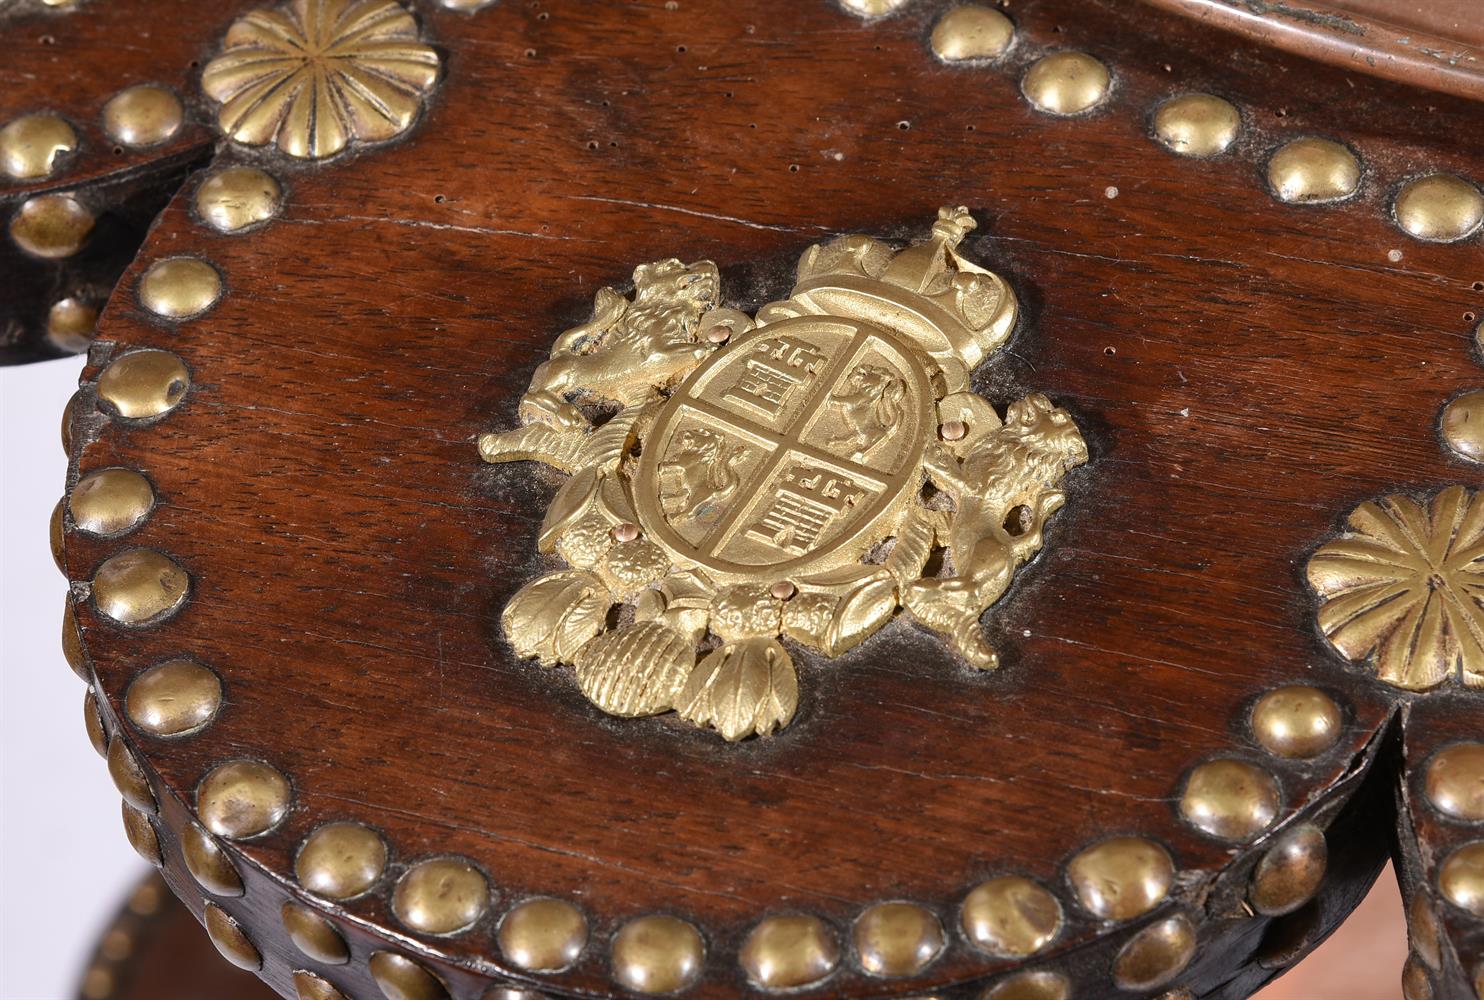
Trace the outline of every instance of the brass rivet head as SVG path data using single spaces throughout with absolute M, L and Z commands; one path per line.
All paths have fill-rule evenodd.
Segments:
M 1314 825 L 1304 824 L 1285 832 L 1255 866 L 1247 897 L 1257 912 L 1266 916 L 1280 916 L 1297 910 L 1313 898 L 1322 883 L 1327 867 L 1327 844 L 1324 833 Z
M 1164 103 L 1156 112 L 1153 123 L 1155 134 L 1161 144 L 1179 155 L 1195 157 L 1210 157 L 1224 152 L 1238 136 L 1241 123 L 1239 111 L 1229 102 L 1211 94 L 1193 93 L 1174 98 Z
M 1332 698 L 1318 689 L 1303 685 L 1294 685 L 1275 689 L 1265 694 L 1255 703 L 1251 718 L 1252 731 L 1257 741 L 1267 752 L 1283 758 L 1312 758 L 1330 749 L 1339 737 L 1343 720 L 1340 710 Z
M 1474 185 L 1459 177 L 1446 174 L 1435 174 L 1408 181 L 1400 190 L 1393 205 L 1397 225 L 1418 240 L 1446 243 L 1464 239 L 1478 231 L 1484 223 L 1484 194 Z
M 526 900 L 511 909 L 501 923 L 498 933 L 498 941 L 504 957 L 520 969 L 536 972 L 557 972 L 571 966 L 583 952 L 588 936 L 588 923 L 581 910 L 567 901 L 548 898 Z
M 997 982 L 982 995 L 981 1000 L 1068 1000 L 1071 994 L 1069 981 L 1061 974 L 1048 971 L 1029 971 L 1016 974 Z
M 761 921 L 749 934 L 743 944 L 739 960 L 750 982 L 766 990 L 783 990 L 803 987 L 821 980 L 832 972 L 839 960 L 839 946 L 835 935 L 824 921 L 814 916 L 795 914 L 769 917 Z
M 66 297 L 55 302 L 48 311 L 46 334 L 48 342 L 58 350 L 74 354 L 84 352 L 93 340 L 99 311 L 95 306 L 77 297 Z
M 1183 971 L 1194 956 L 1196 948 L 1196 932 L 1190 921 L 1184 916 L 1176 916 L 1155 923 L 1137 933 L 1124 945 L 1115 958 L 1113 972 L 1115 983 L 1125 990 L 1147 990 L 1166 985 Z
M 72 425 L 77 416 L 80 390 L 74 392 L 69 398 L 63 409 L 60 428 L 60 438 L 64 453 L 70 457 L 72 446 Z
M 86 682 L 91 683 L 87 661 L 83 651 L 80 630 L 76 620 L 76 615 L 70 593 L 64 606 L 61 642 L 63 654 L 69 665 L 76 675 Z
M 936 916 L 922 906 L 904 902 L 886 902 L 869 907 L 857 919 L 852 930 L 852 938 L 861 968 L 870 974 L 891 978 L 909 976 L 922 970 L 940 954 L 946 943 L 942 926 Z
M 1075 115 L 1090 110 L 1100 104 L 1108 94 L 1111 80 L 1108 70 L 1100 61 L 1085 53 L 1068 51 L 1053 53 L 1038 60 L 1024 76 L 1021 91 L 1035 108 L 1046 113 L 1063 116 Z
M 1173 884 L 1174 866 L 1169 854 L 1162 846 L 1142 838 L 1118 837 L 1098 843 L 1075 856 L 1068 865 L 1067 874 L 1079 902 L 1093 915 L 1106 920 L 1128 920 L 1146 913 L 1165 898 Z
M 137 527 L 148 516 L 154 505 L 155 497 L 150 482 L 136 471 L 120 468 L 110 468 L 89 473 L 80 479 L 67 499 L 74 526 L 81 531 L 104 537 L 117 537 Z
M 936 56 L 946 62 L 989 60 L 1002 56 L 1009 48 L 1014 38 L 1014 27 L 1010 20 L 997 10 L 973 3 L 959 6 L 947 12 L 935 25 L 931 37 L 932 50 Z
M 418 963 L 409 958 L 392 952 L 380 951 L 372 954 L 369 961 L 370 972 L 386 1000 L 447 1000 L 448 994 L 440 980 Z
M 74 128 L 63 119 L 53 114 L 44 113 L 21 116 L 0 127 L 0 167 L 8 177 L 18 180 L 30 180 L 46 177 L 54 172 L 63 156 L 77 148 L 78 140 Z
M 904 6 L 909 0 L 839 0 L 841 7 L 847 12 L 863 18 L 875 18 L 884 16 L 892 13 Z
M 491 5 L 496 0 L 439 0 L 440 5 L 447 9 L 463 13 L 472 13 Z
M 415 864 L 405 872 L 398 882 L 392 898 L 392 907 L 399 920 L 410 929 L 432 935 L 451 935 L 467 930 L 481 917 L 489 905 L 490 889 L 482 873 L 466 861 L 455 858 L 436 858 Z
M 291 901 L 285 903 L 281 909 L 282 922 L 294 945 L 305 955 L 324 964 L 335 965 L 348 963 L 350 957 L 348 948 L 343 938 L 330 922 L 309 907 Z
M 961 912 L 961 926 L 972 945 L 993 955 L 1009 958 L 1022 958 L 1040 951 L 1056 938 L 1063 924 L 1062 907 L 1052 894 L 1032 880 L 1016 876 L 1004 876 L 987 881 L 973 889 L 965 900 Z
M 248 938 L 236 921 L 216 904 L 207 902 L 204 909 L 204 922 L 209 937 L 221 955 L 234 965 L 244 970 L 256 971 L 262 967 L 262 955 Z
M 1441 947 L 1440 930 L 1430 902 L 1429 894 L 1425 892 L 1416 892 L 1407 910 L 1407 922 L 1410 940 L 1414 951 L 1429 968 L 1439 968 L 1441 961 Z
M 83 707 L 85 728 L 91 745 L 100 756 L 107 757 L 108 741 L 96 697 L 90 688 L 85 694 Z
M 216 896 L 229 897 L 241 896 L 244 891 L 243 883 L 234 863 L 213 837 L 198 825 L 192 822 L 184 828 L 180 836 L 182 854 L 188 871 L 205 890 Z
M 282 189 L 278 181 L 261 169 L 247 166 L 230 166 L 213 173 L 201 185 L 196 192 L 195 205 L 200 218 L 210 227 L 223 233 L 234 233 L 271 218 L 280 210 Z
M 1438 884 L 1444 898 L 1455 906 L 1477 917 L 1484 917 L 1484 840 L 1477 840 L 1456 849 L 1444 862 L 1439 872 Z
M 204 778 L 197 789 L 197 811 L 202 822 L 209 831 L 221 837 L 236 840 L 251 838 L 270 831 L 284 819 L 288 812 L 292 795 L 288 780 L 273 767 L 255 760 L 236 760 L 219 765 Z
M 21 204 L 8 225 L 11 238 L 20 249 L 34 256 L 46 259 L 63 259 L 74 255 L 80 250 L 94 226 L 95 219 L 92 213 L 70 194 L 46 194 L 31 198 Z
M 54 563 L 62 574 L 66 576 L 64 513 L 66 502 L 65 498 L 55 504 L 49 523 L 49 536 L 50 548 Z
M 182 401 L 190 384 L 189 373 L 179 358 L 169 352 L 158 350 L 140 350 L 124 354 L 108 366 L 98 380 L 98 400 L 119 417 L 130 419 L 146 419 L 166 414 Z
M 99 612 L 120 624 L 131 625 L 151 624 L 174 614 L 185 602 L 189 589 L 189 576 L 179 565 L 161 553 L 146 549 L 134 549 L 112 556 L 97 569 L 92 582 L 92 594 Z
M 123 823 L 127 840 L 137 853 L 146 861 L 158 867 L 163 861 L 157 834 L 148 815 L 142 811 L 135 808 L 125 801 L 121 803 Z
M 1358 190 L 1361 174 L 1360 162 L 1347 147 L 1329 140 L 1309 137 L 1294 140 L 1281 147 L 1270 159 L 1267 171 L 1268 182 L 1274 195 L 1283 202 L 1302 204 L 1330 202 L 1346 198 Z
M 967 424 L 962 421 L 954 420 L 945 422 L 940 427 L 940 436 L 947 441 L 959 441 L 966 437 L 968 430 Z
M 111 139 L 126 146 L 137 148 L 152 146 L 166 141 L 178 131 L 184 121 L 184 109 L 179 99 L 169 89 L 157 84 L 141 84 L 124 89 L 113 96 L 105 105 L 103 111 L 104 130 Z
M 344 994 L 326 980 L 306 970 L 298 970 L 292 973 L 292 980 L 299 1000 L 347 1000 Z
M 305 841 L 295 862 L 295 871 L 300 885 L 310 892 L 335 900 L 344 900 L 356 897 L 369 890 L 380 878 L 387 864 L 388 854 L 385 843 L 375 831 L 354 822 L 337 822 L 318 827 Z
M 222 691 L 220 680 L 214 672 L 193 660 L 178 658 L 152 666 L 137 677 L 130 685 L 125 700 L 126 711 L 133 724 L 144 732 L 156 737 L 175 737 L 195 732 L 209 723 L 220 707 Z
M 1433 807 L 1449 817 L 1466 822 L 1484 822 L 1484 742 L 1471 742 L 1454 745 L 1437 753 L 1427 766 L 1424 783 L 1426 797 Z
M 792 599 L 797 592 L 797 587 L 790 581 L 784 580 L 773 583 L 769 589 L 770 595 L 777 600 L 782 601 L 788 601 Z
M 636 540 L 640 533 L 638 526 L 631 522 L 623 522 L 614 526 L 610 531 L 610 536 L 615 542 L 624 543 Z
M 611 957 L 614 978 L 625 988 L 644 994 L 660 994 L 678 991 L 692 984 L 699 977 L 704 957 L 704 944 L 698 931 L 689 923 L 668 915 L 651 915 L 634 919 L 623 925 L 612 940 Z
M 1475 390 L 1456 397 L 1445 405 L 1440 418 L 1440 431 L 1448 447 L 1459 456 L 1473 462 L 1484 462 L 1484 390 Z
M 1249 763 L 1233 760 L 1216 760 L 1199 765 L 1188 776 L 1179 806 L 1182 816 L 1193 825 L 1214 837 L 1237 841 L 1250 840 L 1269 826 L 1277 816 L 1281 797 L 1276 781 L 1266 770 Z
M 116 787 L 126 802 L 138 809 L 154 813 L 157 807 L 156 800 L 145 775 L 137 760 L 121 739 L 116 737 L 109 744 L 107 758 L 108 769 Z
M 213 266 L 198 258 L 189 257 L 176 257 L 158 261 L 152 265 L 139 280 L 139 299 L 147 309 L 166 319 L 181 320 L 202 314 L 217 302 L 222 292 L 222 279 Z

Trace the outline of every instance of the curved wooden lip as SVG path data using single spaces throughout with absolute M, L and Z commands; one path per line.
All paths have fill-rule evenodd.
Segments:
M 1142 0 L 1147 4 L 1314 60 L 1419 87 L 1484 102 L 1484 51 L 1475 45 L 1397 25 L 1315 0 L 1154 0 Z

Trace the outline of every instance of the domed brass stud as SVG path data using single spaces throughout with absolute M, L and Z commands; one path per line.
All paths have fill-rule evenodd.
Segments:
M 382 951 L 371 954 L 369 964 L 371 974 L 386 1000 L 448 1000 L 447 990 L 439 979 L 417 962 L 397 953 Z
M 1012 22 L 1000 12 L 989 7 L 974 3 L 968 3 L 954 8 L 946 13 L 935 25 L 931 37 L 932 50 L 936 56 L 946 62 L 989 60 L 1004 54 L 1009 48 L 1014 38 L 1014 28 Z
M 49 544 L 54 563 L 59 571 L 65 576 L 66 572 L 64 547 L 65 543 L 64 512 L 66 501 L 64 497 L 54 506 L 52 514 L 49 520 Z
M 182 855 L 188 870 L 201 887 L 213 895 L 224 897 L 237 897 L 243 895 L 244 887 L 234 862 L 211 835 L 195 823 L 189 823 L 182 831 L 180 837 Z
M 1179 809 L 1187 821 L 1211 836 L 1234 841 L 1250 840 L 1269 826 L 1277 816 L 1280 804 L 1280 794 L 1276 780 L 1264 769 L 1242 761 L 1224 759 L 1207 762 L 1196 767 L 1187 778 Z
M 130 352 L 113 361 L 100 376 L 97 388 L 99 402 L 119 417 L 130 419 L 146 419 L 166 414 L 182 401 L 190 384 L 189 373 L 179 358 L 169 352 L 151 349 Z
M 55 171 L 61 158 L 78 147 L 76 131 L 65 120 L 53 114 L 43 113 L 27 115 L 17 118 L 0 127 L 0 169 L 13 180 L 28 180 L 46 177 Z
M 218 836 L 233 840 L 247 839 L 270 831 L 286 817 L 291 803 L 292 793 L 287 779 L 275 768 L 256 760 L 235 760 L 216 766 L 197 787 L 197 811 L 202 822 L 208 830 Z
M 1174 865 L 1169 853 L 1161 846 L 1145 839 L 1133 837 L 1116 837 L 1096 844 L 1075 856 L 1067 866 L 1068 879 L 1079 901 L 1086 910 L 1103 920 L 1128 920 L 1146 913 L 1166 897 L 1174 880 Z
M 532 972 L 558 972 L 572 965 L 582 953 L 588 937 L 588 923 L 581 910 L 567 901 L 547 898 L 525 900 L 510 910 L 501 922 L 497 937 L 503 955 L 516 967 Z
M 1454 398 L 1443 408 L 1440 419 L 1441 434 L 1448 447 L 1459 456 L 1473 462 L 1484 462 L 1484 390 L 1475 390 Z
M 69 593 L 64 608 L 61 641 L 64 657 L 75 674 L 86 682 L 91 682 L 88 665 L 83 651 L 80 633 L 71 596 Z
M 248 938 L 236 921 L 216 904 L 207 902 L 204 909 L 204 922 L 209 938 L 223 957 L 236 966 L 247 971 L 258 971 L 262 965 L 262 955 Z
M 184 120 L 184 109 L 178 97 L 165 87 L 157 84 L 140 84 L 120 91 L 107 101 L 103 109 L 103 124 L 105 133 L 116 142 L 134 149 L 157 145 L 171 138 L 180 128 Z
M 126 711 L 133 724 L 144 732 L 156 737 L 175 737 L 195 732 L 209 723 L 220 707 L 222 692 L 220 681 L 214 672 L 193 660 L 178 658 L 151 667 L 138 676 L 129 686 L 125 701 Z
M 1229 102 L 1213 95 L 1202 93 L 1192 93 L 1173 98 L 1160 106 L 1153 119 L 1154 133 L 1160 143 L 1173 152 L 1183 156 L 1210 157 L 1224 152 L 1236 138 L 1240 130 L 1241 118 L 1237 108 Z
M 1196 932 L 1190 921 L 1184 916 L 1176 916 L 1158 922 L 1140 931 L 1121 948 L 1114 961 L 1113 972 L 1115 983 L 1125 990 L 1149 990 L 1168 984 L 1188 966 L 1196 951 Z
M 117 537 L 137 527 L 149 514 L 154 506 L 155 496 L 150 482 L 136 471 L 120 468 L 110 468 L 88 473 L 79 480 L 67 500 L 74 526 L 87 533 L 104 537 Z
M 1268 161 L 1267 176 L 1272 193 L 1280 200 L 1288 203 L 1307 204 L 1337 201 L 1350 196 L 1357 190 L 1361 176 L 1360 162 L 1348 148 L 1331 140 L 1309 137 L 1294 140 L 1281 147 Z
M 691 985 L 700 975 L 704 957 L 704 943 L 698 931 L 686 921 L 667 915 L 650 915 L 629 920 L 614 936 L 611 947 L 612 974 L 619 984 L 638 993 L 659 994 L 675 992 Z
M 217 302 L 222 292 L 222 280 L 216 269 L 203 260 L 193 257 L 175 257 L 158 261 L 151 265 L 139 281 L 139 295 L 141 303 L 152 312 L 167 319 L 180 320 L 203 314 Z
M 1439 872 L 1438 884 L 1444 898 L 1457 907 L 1477 917 L 1484 917 L 1484 840 L 1477 840 L 1456 849 L 1444 862 Z
M 108 740 L 96 698 L 91 688 L 85 694 L 83 707 L 85 728 L 91 745 L 100 756 L 106 757 L 108 750 Z
M 301 886 L 312 893 L 335 900 L 347 900 L 365 893 L 381 878 L 388 860 L 387 845 L 375 831 L 355 822 L 335 822 L 318 827 L 305 841 L 295 862 L 296 875 Z
M 1064 116 L 1076 115 L 1096 107 L 1108 94 L 1111 80 L 1108 70 L 1100 61 L 1085 53 L 1066 51 L 1049 54 L 1034 63 L 1023 79 L 1021 88 L 1024 95 L 1036 109 L 1049 114 Z
M 1424 782 L 1425 795 L 1432 806 L 1451 818 L 1467 822 L 1484 822 L 1484 742 L 1470 742 L 1453 745 L 1437 753 L 1427 765 Z
M 1399 191 L 1394 204 L 1395 220 L 1402 230 L 1417 239 L 1430 242 L 1452 242 L 1466 238 L 1479 230 L 1484 221 L 1484 194 L 1474 185 L 1459 177 L 1446 174 L 1434 174 L 1409 180 Z
M 1057 937 L 1063 925 L 1062 907 L 1052 894 L 1032 880 L 1017 876 L 1003 876 L 982 883 L 969 893 L 962 906 L 961 925 L 968 940 L 976 947 L 993 955 L 1009 958 L 1023 958 L 1043 949 Z
M 326 980 L 306 970 L 298 970 L 292 973 L 292 980 L 299 1000 L 347 1000 L 344 994 Z
M 41 194 L 22 203 L 9 223 L 10 236 L 18 247 L 31 255 L 46 259 L 63 259 L 74 255 L 80 250 L 94 226 L 94 216 L 72 194 Z
M 1251 726 L 1257 742 L 1264 750 L 1278 757 L 1305 759 L 1314 757 L 1330 749 L 1339 738 L 1343 719 L 1341 711 L 1332 698 L 1318 689 L 1303 684 L 1276 688 L 1265 694 L 1255 703 L 1251 718 Z
M 116 787 L 126 802 L 138 809 L 149 812 L 157 810 L 157 802 L 146 777 L 136 759 L 121 739 L 115 737 L 109 744 L 107 758 L 108 771 Z
M 881 17 L 894 12 L 904 6 L 909 0 L 840 0 L 841 7 L 846 11 L 863 18 L 872 18 Z
M 483 915 L 489 905 L 490 890 L 484 875 L 469 862 L 456 858 L 436 858 L 417 863 L 408 869 L 399 880 L 392 896 L 392 909 L 402 923 L 413 930 L 432 935 L 452 935 L 467 930 Z
M 1438 968 L 1441 961 L 1440 932 L 1436 918 L 1431 908 L 1427 892 L 1416 892 L 1407 911 L 1407 922 L 1410 940 L 1414 951 L 1429 968 Z
M 1415 955 L 1410 955 L 1404 965 L 1401 979 L 1403 1000 L 1432 1000 L 1434 994 L 1431 982 L 1427 972 Z
M 95 306 L 77 297 L 66 297 L 53 304 L 48 311 L 46 334 L 48 342 L 57 349 L 72 354 L 80 353 L 86 350 L 94 338 L 98 312 Z
M 135 851 L 146 861 L 157 866 L 164 863 L 157 835 L 148 815 L 125 802 L 121 802 L 122 816 L 126 838 Z
M 792 914 L 767 917 L 757 924 L 745 939 L 739 955 L 739 961 L 750 982 L 765 990 L 787 990 L 806 986 L 822 980 L 834 970 L 839 960 L 839 946 L 835 935 L 824 921 L 812 915 Z
M 234 233 L 271 218 L 278 213 L 282 197 L 282 189 L 278 181 L 261 169 L 247 166 L 230 166 L 214 172 L 196 190 L 195 205 L 200 218 L 211 228 L 224 233 Z
M 1254 869 L 1247 897 L 1258 913 L 1268 916 L 1280 916 L 1297 910 L 1313 898 L 1322 883 L 1327 867 L 1327 844 L 1323 831 L 1311 824 L 1303 824 L 1284 833 L 1267 852 Z
M 1070 983 L 1064 975 L 1049 971 L 1029 971 L 1012 975 L 997 982 L 982 995 L 981 1000 L 1067 1000 L 1071 995 Z
M 78 414 L 80 390 L 74 392 L 69 398 L 63 409 L 60 426 L 60 438 L 65 456 L 70 456 L 72 448 L 72 425 Z
M 179 565 L 159 552 L 146 549 L 133 549 L 110 557 L 96 570 L 92 583 L 92 594 L 99 612 L 111 619 L 124 625 L 142 625 L 160 620 L 176 612 L 185 602 L 189 589 L 189 576 Z
M 329 921 L 309 907 L 290 901 L 283 904 L 281 911 L 282 922 L 294 945 L 305 955 L 319 962 L 330 965 L 346 964 L 351 956 L 345 940 Z
M 928 966 L 942 951 L 946 943 L 943 928 L 937 917 L 921 905 L 903 902 L 885 902 L 870 907 L 857 918 L 852 930 L 852 938 L 861 968 L 870 974 L 890 978 L 909 976 Z

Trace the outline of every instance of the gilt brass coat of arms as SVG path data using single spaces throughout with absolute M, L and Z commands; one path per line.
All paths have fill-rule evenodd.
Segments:
M 960 255 L 960 243 L 976 224 L 965 208 L 944 208 L 927 239 L 902 250 L 857 234 L 811 247 L 801 259 L 791 296 L 748 315 L 725 306 L 716 265 L 667 260 L 638 267 L 632 300 L 608 287 L 598 293 L 592 321 L 561 334 L 519 403 L 520 428 L 481 436 L 479 450 L 487 462 L 541 461 L 571 475 L 549 504 L 538 545 L 567 564 L 522 586 L 504 609 L 501 625 L 516 652 L 547 665 L 571 664 L 584 694 L 603 711 L 626 718 L 667 712 L 733 740 L 771 733 L 791 721 L 799 696 L 790 643 L 832 658 L 865 641 L 902 611 L 946 640 L 970 667 L 986 671 L 999 665 L 979 620 L 1043 543 L 1043 526 L 1065 502 L 1062 478 L 1088 455 L 1072 416 L 1038 392 L 1010 402 L 1003 415 L 970 388 L 971 373 L 1008 339 L 1018 314 L 1014 294 L 1001 278 Z

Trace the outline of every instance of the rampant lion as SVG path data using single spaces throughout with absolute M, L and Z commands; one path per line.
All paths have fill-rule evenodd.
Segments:
M 704 525 L 712 523 L 723 511 L 741 484 L 735 466 L 745 454 L 742 448 L 729 446 L 724 436 L 706 428 L 694 427 L 686 429 L 680 436 L 678 452 L 660 466 L 660 498 L 665 514 Z
M 884 438 L 884 433 L 894 427 L 901 418 L 906 388 L 904 381 L 892 371 L 877 365 L 861 364 L 855 367 L 847 377 L 844 390 L 831 396 L 830 402 L 838 407 L 846 428 L 829 440 L 830 446 L 846 448 L 853 458 L 860 459 Z

